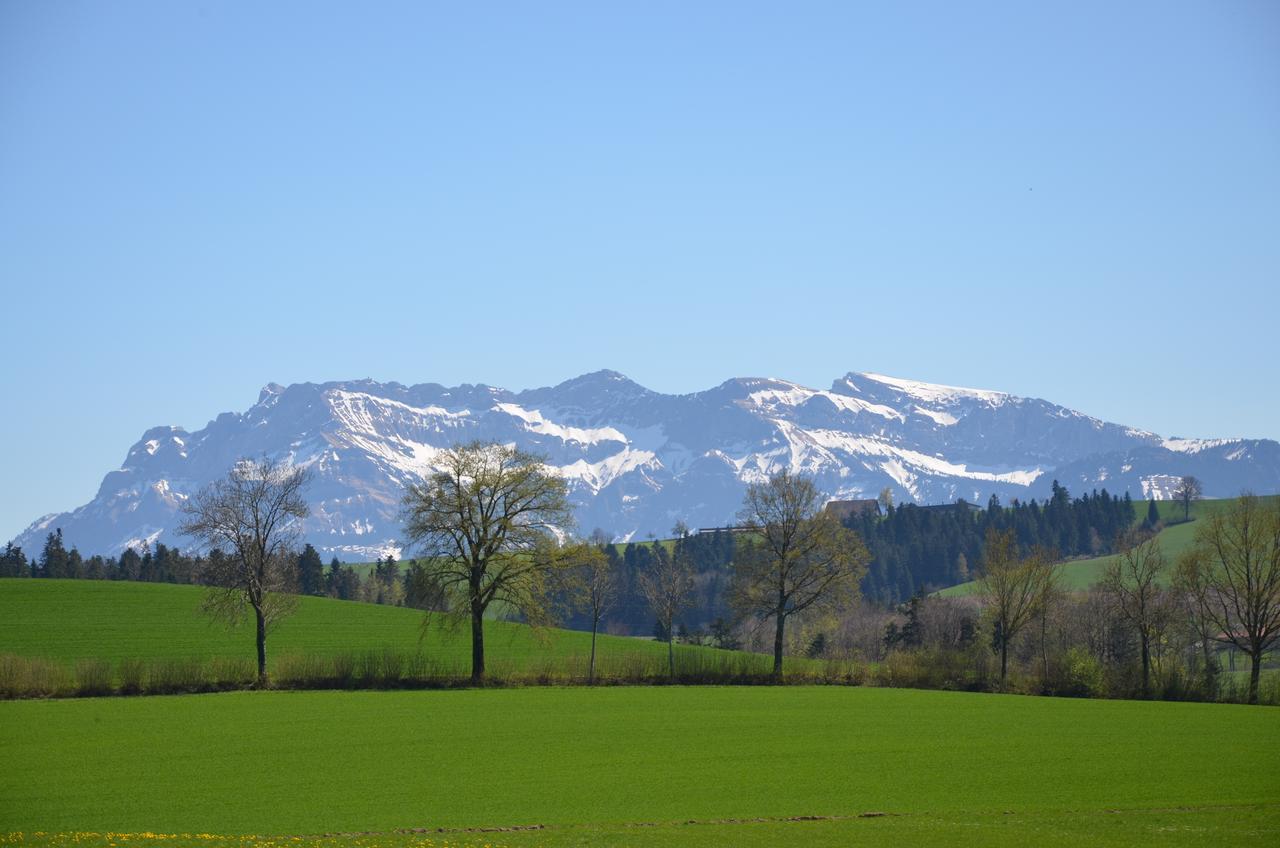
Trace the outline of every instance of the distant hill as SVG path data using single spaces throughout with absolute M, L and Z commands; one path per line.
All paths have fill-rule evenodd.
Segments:
M 813 475 L 831 498 L 872 498 L 888 487 L 896 501 L 926 504 L 1047 496 L 1054 478 L 1076 494 L 1102 487 L 1140 499 L 1168 497 L 1179 475 L 1197 475 L 1209 496 L 1232 496 L 1247 488 L 1262 493 L 1280 491 L 1280 445 L 1276 441 L 1167 439 L 1040 400 L 851 371 L 822 391 L 774 378 L 736 378 L 703 392 L 672 396 L 651 391 L 615 372 L 599 371 L 551 387 L 515 392 L 489 386 L 379 383 L 369 380 L 265 387 L 254 405 L 242 413 L 226 412 L 195 433 L 171 425 L 149 429 L 127 453 L 120 468 L 107 473 L 94 500 L 68 513 L 43 516 L 14 540 L 29 552 L 37 552 L 46 533 L 60 526 L 68 543 L 86 552 L 109 554 L 159 541 L 182 546 L 174 533 L 179 505 L 195 490 L 225 473 L 239 457 L 266 455 L 308 466 L 315 475 L 305 536 L 325 554 L 356 561 L 400 551 L 398 505 L 405 487 L 429 472 L 438 450 L 471 439 L 500 440 L 542 453 L 570 485 L 581 531 L 603 528 L 621 541 L 668 534 L 677 518 L 694 528 L 731 524 L 746 486 L 784 468 Z
M 1175 522 L 1164 527 L 1158 535 L 1162 550 L 1171 562 L 1191 546 L 1198 520 L 1234 499 L 1204 500 L 1193 502 L 1190 522 L 1183 521 L 1183 507 L 1179 504 L 1167 501 L 1158 504 L 1162 519 Z M 1057 566 L 1062 586 L 1069 589 L 1085 589 L 1100 581 L 1107 566 L 1115 560 L 1115 555 L 1066 561 Z M 939 591 L 934 594 L 945 597 L 957 597 L 976 593 L 979 589 L 977 581 L 968 581 Z

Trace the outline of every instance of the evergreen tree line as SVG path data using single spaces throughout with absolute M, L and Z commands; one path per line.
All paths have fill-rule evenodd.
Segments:
M 728 621 L 731 617 L 726 597 L 735 547 L 734 534 L 720 530 L 710 533 L 688 534 L 679 527 L 674 540 L 602 545 L 618 583 L 618 599 L 607 618 L 604 628 L 609 632 L 628 635 L 653 635 L 665 642 L 673 636 L 654 620 L 650 604 L 641 590 L 639 575 L 653 571 L 673 557 L 681 557 L 693 573 L 693 588 L 675 635 L 687 641 L 702 641 L 704 635 L 720 647 L 733 647 Z M 590 629 L 590 622 L 582 612 L 568 615 L 567 626 L 578 629 Z
M 48 534 L 40 555 L 29 559 L 21 547 L 8 543 L 0 557 L 0 577 L 109 580 L 204 585 L 203 577 L 211 563 L 224 555 L 218 550 L 194 557 L 162 543 L 138 551 L 129 547 L 118 557 L 84 556 L 74 547 L 66 549 L 60 528 Z M 307 543 L 297 558 L 293 591 L 298 594 L 391 605 L 411 606 L 423 609 L 433 608 L 435 595 L 422 579 L 421 568 L 412 564 L 405 570 L 390 554 L 367 571 L 342 564 L 335 556 L 326 568 L 316 548 Z
M 922 589 L 927 591 L 964 582 L 976 577 L 988 530 L 1012 531 L 1021 550 L 1039 548 L 1051 551 L 1058 557 L 1095 556 L 1113 553 L 1116 538 L 1133 525 L 1136 515 L 1134 504 L 1127 491 L 1123 497 L 1113 497 L 1105 489 L 1074 498 L 1054 480 L 1051 497 L 1040 503 L 1033 499 L 1025 503 L 1016 500 L 1004 507 L 994 494 L 983 511 L 962 501 L 948 507 L 888 506 L 886 515 L 866 514 L 849 516 L 844 524 L 859 533 L 873 556 L 862 586 L 864 597 L 875 603 L 892 606 L 904 602 Z
M 902 603 L 918 592 L 960 583 L 975 577 L 988 529 L 1012 530 L 1021 549 L 1046 548 L 1063 557 L 1104 555 L 1113 552 L 1114 540 L 1134 523 L 1136 512 L 1131 496 L 1113 497 L 1104 488 L 1073 499 L 1055 480 L 1051 496 L 1042 503 L 1032 500 L 1003 506 L 994 495 L 983 511 L 961 501 L 948 507 L 888 506 L 885 514 L 851 515 L 844 523 L 861 536 L 873 557 L 861 587 L 866 600 L 889 607 Z M 731 647 L 731 615 L 726 596 L 735 549 L 735 534 L 725 531 L 689 534 L 678 526 L 675 540 L 601 545 L 619 577 L 619 598 L 603 626 L 613 633 L 670 637 L 656 628 L 650 606 L 640 590 L 638 578 L 672 556 L 682 556 L 694 572 L 693 593 L 675 636 Z M 59 530 L 49 534 L 40 556 L 29 560 L 22 549 L 9 544 L 0 557 L 0 577 L 77 578 L 199 584 L 204 560 L 159 543 L 140 552 L 130 548 L 118 557 L 83 556 L 74 548 L 66 549 Z M 315 548 L 308 543 L 297 559 L 296 593 L 424 609 L 440 609 L 439 591 L 412 560 L 403 566 L 389 555 L 367 571 L 343 564 L 335 557 L 326 567 Z M 568 614 L 567 626 L 590 629 L 582 612 Z M 1148 521 L 1159 521 L 1152 501 L 1147 508 Z

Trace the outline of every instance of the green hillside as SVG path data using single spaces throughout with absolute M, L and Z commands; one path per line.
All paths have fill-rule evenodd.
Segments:
M 1231 503 L 1233 499 L 1196 501 L 1192 505 L 1190 522 L 1183 521 L 1184 514 L 1182 505 L 1171 501 L 1158 501 L 1157 505 L 1162 521 L 1181 522 L 1167 525 L 1157 535 L 1164 553 L 1172 560 L 1189 548 L 1193 541 L 1197 520 L 1223 504 Z M 1100 581 L 1106 567 L 1117 558 L 1113 555 L 1062 562 L 1057 566 L 1062 587 L 1074 590 L 1084 590 Z M 956 597 L 969 595 L 979 591 L 976 580 L 939 590 L 934 594 L 944 597 Z M 1138 521 L 1146 518 L 1146 504 L 1137 503 Z M 1268 500 L 1280 496 L 1267 496 Z
M 0 579 L 0 652 L 70 661 L 82 659 L 252 657 L 254 648 L 251 624 L 231 631 L 199 612 L 203 589 L 197 586 L 76 580 Z M 443 664 L 465 669 L 470 660 L 470 626 L 457 627 L 439 615 L 423 633 L 424 613 L 412 609 L 304 596 L 296 613 L 281 623 L 268 639 L 268 658 L 272 663 L 289 654 L 325 655 L 391 648 L 408 652 L 421 651 Z M 539 636 L 522 624 L 492 621 L 486 623 L 486 645 L 489 661 L 496 668 L 527 665 L 536 661 L 586 655 L 589 651 L 590 633 L 550 629 Z M 640 654 L 665 657 L 666 646 L 642 639 L 600 636 L 600 655 Z
M 1081 700 L 847 687 L 623 687 L 394 692 L 293 692 L 0 703 L 0 831 L 203 834 L 350 834 L 328 845 L 730 845 L 965 844 L 969 845 L 1274 844 L 1280 834 L 1280 726 L 1273 709 L 1204 704 Z M 534 832 L 450 833 L 416 837 L 384 833 L 403 828 L 505 828 L 543 824 Z M 107 845 L 108 838 L 83 837 L 75 844 Z

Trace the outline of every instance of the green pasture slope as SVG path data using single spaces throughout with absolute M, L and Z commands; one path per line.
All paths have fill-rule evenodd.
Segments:
M 254 647 L 251 623 L 232 631 L 199 611 L 203 590 L 197 586 L 78 580 L 9 579 L 0 579 L 0 652 L 73 662 L 80 659 L 253 657 Z M 470 626 L 456 627 L 438 617 L 423 636 L 423 613 L 417 610 L 305 596 L 295 614 L 281 623 L 267 640 L 269 663 L 291 654 L 327 655 L 390 648 L 429 654 L 466 672 L 470 661 Z M 590 633 L 548 629 L 540 640 L 524 625 L 495 621 L 486 623 L 486 652 L 493 668 L 523 667 L 534 662 L 589 654 Z M 642 639 L 601 636 L 598 649 L 602 656 L 644 651 L 665 657 L 666 646 Z
M 523 689 L 392 692 L 245 692 L 189 696 L 0 702 L 0 838 L 44 845 L 171 844 L 240 845 L 238 834 L 274 834 L 273 845 L 389 846 L 756 845 L 1280 845 L 1280 712 L 1272 708 L 1190 703 L 1101 701 L 850 687 L 538 687 Z M 105 836 L 109 833 L 193 834 L 183 838 Z M 429 827 L 430 835 L 395 832 Z
M 1183 522 L 1183 505 L 1170 501 L 1158 501 L 1157 505 L 1162 520 L 1182 522 L 1164 527 L 1158 535 L 1164 553 L 1173 560 L 1192 545 L 1197 520 L 1225 503 L 1230 503 L 1232 499 L 1222 500 L 1204 500 L 1193 502 L 1191 510 L 1192 522 Z M 1100 581 L 1106 567 L 1116 559 L 1115 555 L 1075 560 L 1064 562 L 1057 567 L 1063 587 L 1081 591 Z M 936 595 L 946 597 L 966 596 L 979 591 L 976 580 L 939 590 Z M 1146 518 L 1146 502 L 1136 502 L 1135 507 L 1140 521 Z M 1267 501 L 1276 496 L 1266 496 Z

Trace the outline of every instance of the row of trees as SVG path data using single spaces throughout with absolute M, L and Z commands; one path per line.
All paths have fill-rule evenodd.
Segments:
M 596 633 L 603 617 L 618 598 L 618 575 L 602 545 L 564 538 L 562 529 L 573 525 L 565 481 L 547 470 L 539 457 L 502 444 L 474 443 L 447 450 L 437 459 L 437 471 L 421 484 L 411 486 L 404 499 L 406 537 L 422 556 L 412 563 L 407 584 L 421 605 L 470 620 L 473 680 L 479 683 L 485 676 L 484 618 L 494 606 L 535 626 L 552 623 L 566 604 L 585 611 L 592 623 L 592 678 Z M 188 500 L 180 530 L 209 551 L 203 575 L 212 587 L 204 602 L 206 611 L 233 624 L 246 614 L 254 618 L 259 681 L 266 682 L 266 634 L 296 605 L 295 586 L 318 593 L 322 585 L 315 551 L 296 552 L 299 519 L 306 517 L 306 471 L 265 461 L 240 463 L 225 477 Z M 748 539 L 735 557 L 730 596 L 735 610 L 774 624 L 774 674 L 782 675 L 786 623 L 805 611 L 840 607 L 855 600 L 868 556 L 859 539 L 822 508 L 824 499 L 810 480 L 783 473 L 748 490 L 741 517 Z M 688 605 L 694 580 L 687 530 L 669 552 L 660 547 L 653 566 L 639 575 L 638 584 L 660 626 L 672 635 L 678 614 Z M 334 566 L 335 580 L 341 581 L 342 567 Z M 668 656 L 674 674 L 673 647 Z
M 232 622 L 253 615 L 260 679 L 266 680 L 266 634 L 296 603 L 295 592 L 351 597 L 353 580 L 379 601 L 448 612 L 471 621 L 473 680 L 482 681 L 485 671 L 483 619 L 495 606 L 536 626 L 551 623 L 573 607 L 587 619 L 593 635 L 590 677 L 594 677 L 595 635 L 630 579 L 669 642 L 681 615 L 699 594 L 695 557 L 725 546 L 734 550 L 722 593 L 735 620 L 771 625 L 775 676 L 781 676 L 791 621 L 844 615 L 856 604 L 870 554 L 858 535 L 822 508 L 824 500 L 810 479 L 784 473 L 749 488 L 739 518 L 745 530 L 737 539 L 691 537 L 684 529 L 672 545 L 647 545 L 649 561 L 630 576 L 619 565 L 633 558 L 601 540 L 578 541 L 562 536 L 571 519 L 564 480 L 548 472 L 539 458 L 507 446 L 477 443 L 444 452 L 437 472 L 404 496 L 409 541 L 423 554 L 403 576 L 393 558 L 379 563 L 363 584 L 335 559 L 326 573 L 314 548 L 297 551 L 299 519 L 307 514 L 304 470 L 262 462 L 240 462 L 229 475 L 188 500 L 182 531 L 208 551 L 192 563 L 158 545 L 150 573 L 193 576 L 213 587 L 205 599 L 206 611 Z M 1194 549 L 1178 561 L 1175 576 L 1155 540 L 1134 530 L 1132 519 L 1114 544 L 1121 553 L 1102 584 L 1116 617 L 1130 624 L 1141 656 L 1142 692 L 1149 691 L 1153 655 L 1169 620 L 1193 621 L 1208 668 L 1211 643 L 1228 644 L 1253 659 L 1249 698 L 1256 701 L 1262 658 L 1280 635 L 1280 508 L 1247 495 L 1230 509 L 1215 511 L 1197 533 Z M 1052 611 L 1064 599 L 1049 547 L 1021 543 L 1018 516 L 1048 515 L 1044 526 L 1059 528 L 1072 509 L 1107 517 L 1121 504 L 1132 516 L 1132 504 L 1103 494 L 1071 502 L 1056 484 L 1053 498 L 1038 514 L 1034 504 L 988 515 L 979 563 L 984 620 L 1005 682 L 1011 651 L 1035 622 L 1045 643 Z M 60 577 L 69 560 L 57 533 L 51 535 L 37 572 Z M 919 637 L 910 615 L 902 627 L 886 633 L 885 642 L 909 648 Z M 806 649 L 812 656 L 827 653 L 826 635 L 819 632 Z M 21 552 L 8 548 L 3 563 L 21 562 Z M 924 601 L 917 592 L 907 611 L 918 610 Z
M 1154 532 L 1132 527 L 1118 538 L 1119 553 L 1106 569 L 1097 588 L 1107 599 L 1110 611 L 1136 644 L 1140 667 L 1140 693 L 1150 695 L 1154 652 L 1166 646 L 1175 630 L 1193 637 L 1184 644 L 1199 646 L 1206 674 L 1214 668 L 1214 645 L 1226 645 L 1250 659 L 1248 701 L 1257 702 L 1263 660 L 1280 639 L 1280 501 L 1267 502 L 1249 493 L 1209 514 L 1197 528 L 1192 547 L 1173 563 L 1165 554 Z M 993 646 L 1000 650 L 1000 680 L 1006 680 L 1010 646 L 1022 631 L 1037 620 L 1045 627 L 1053 609 L 1066 598 L 1059 584 L 1054 557 L 1039 548 L 1019 553 L 1012 532 L 991 530 L 987 539 L 979 592 L 993 628 Z
M 846 525 L 864 539 L 872 558 L 862 589 L 865 596 L 887 606 L 901 603 L 922 588 L 934 589 L 966 582 L 977 575 L 990 530 L 1012 533 L 1018 548 L 1052 550 L 1060 557 L 1111 554 L 1115 540 L 1135 522 L 1135 507 L 1129 495 L 1114 497 L 1104 490 L 1074 498 L 1054 480 L 1051 497 L 1042 504 L 1033 499 L 1024 503 L 1016 500 L 1004 507 L 994 495 L 982 511 L 961 501 L 949 507 L 921 507 L 908 504 L 895 507 L 886 497 L 883 516 L 865 512 L 848 517 Z

